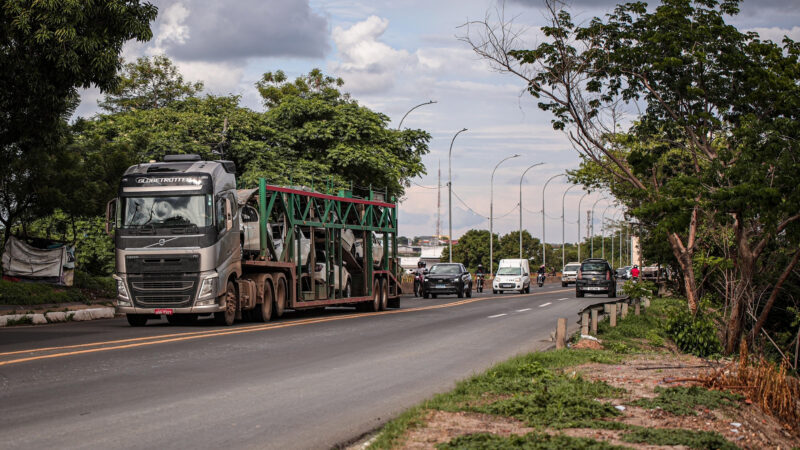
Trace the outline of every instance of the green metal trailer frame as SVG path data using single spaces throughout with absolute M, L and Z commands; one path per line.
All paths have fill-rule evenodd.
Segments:
M 286 307 L 296 309 L 369 302 L 374 300 L 377 294 L 385 295 L 388 306 L 399 307 L 400 283 L 398 279 L 399 262 L 397 256 L 397 209 L 395 204 L 376 200 L 372 189 L 367 199 L 355 198 L 347 191 L 340 191 L 339 196 L 280 186 L 268 185 L 264 179 L 260 179 L 258 192 L 260 251 L 257 258 L 243 261 L 243 276 L 259 273 L 283 274 L 288 284 Z M 352 230 L 356 239 L 362 239 L 363 258 L 360 263 L 342 248 L 342 232 L 346 230 Z M 286 227 L 282 251 L 278 253 L 268 226 L 271 218 L 279 218 Z M 342 280 L 342 268 L 346 263 L 350 269 L 352 296 L 344 297 L 344 292 L 332 288 L 336 275 Z M 317 260 L 317 243 L 324 246 L 326 272 L 324 285 L 318 285 L 313 273 Z M 381 233 L 383 237 L 383 256 L 380 262 L 373 261 L 372 233 Z M 309 261 L 305 264 L 297 256 L 303 236 L 301 229 L 308 234 L 310 241 Z M 333 264 L 340 268 L 338 275 L 333 272 Z M 375 288 L 383 290 L 383 294 L 375 292 Z

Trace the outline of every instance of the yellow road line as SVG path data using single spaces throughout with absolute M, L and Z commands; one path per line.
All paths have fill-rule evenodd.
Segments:
M 529 294 L 521 294 L 499 297 L 478 297 L 437 305 L 433 305 L 379 312 L 371 314 L 352 314 L 330 317 L 298 320 L 284 323 L 257 325 L 228 329 L 181 333 L 99 342 L 58 347 L 50 347 L 10 352 L 0 353 L 0 357 L 24 353 L 32 353 L 90 347 L 98 347 L 88 349 L 25 357 L 0 362 L 0 366 L 32 361 L 108 351 L 133 348 L 212 337 L 247 333 L 312 324 L 382 315 L 406 313 L 454 307 L 481 301 L 516 298 L 526 296 L 533 296 L 564 292 L 569 290 L 561 290 Z

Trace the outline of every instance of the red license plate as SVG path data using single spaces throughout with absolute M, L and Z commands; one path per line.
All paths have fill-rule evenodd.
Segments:
M 173 309 L 155 309 L 155 314 L 172 315 L 173 313 Z

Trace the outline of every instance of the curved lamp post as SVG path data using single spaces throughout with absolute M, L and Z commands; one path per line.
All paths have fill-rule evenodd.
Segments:
M 566 265 L 565 256 L 565 197 L 568 192 L 573 188 L 580 185 L 573 185 L 568 188 L 565 191 L 562 195 L 562 213 L 561 217 L 562 221 L 562 269 Z
M 581 235 L 581 204 L 583 199 L 588 196 L 590 192 L 586 192 L 579 200 L 578 211 L 577 223 L 578 231 L 578 241 L 577 239 L 578 247 L 578 262 L 582 262 L 580 257 L 581 253 L 581 240 L 582 242 Z
M 605 215 L 608 209 L 614 205 L 615 204 L 611 203 L 605 209 L 601 217 L 601 234 L 602 254 L 602 258 L 605 259 L 604 252 L 604 241 L 605 243 L 604 235 Z
M 431 104 L 437 103 L 437 101 L 429 100 L 428 102 L 422 103 L 417 105 L 413 107 L 408 111 L 405 114 L 402 118 L 397 128 L 398 132 L 401 128 L 402 124 L 404 120 L 408 115 L 411 112 L 419 107 Z
M 543 162 L 539 162 L 541 163 L 534 164 L 525 169 L 520 179 L 519 198 L 519 208 L 520 212 L 519 217 L 519 258 L 522 259 L 522 217 L 523 213 L 522 206 L 522 184 L 524 177 L 528 170 L 534 167 L 544 164 Z
M 448 215 L 449 229 L 448 241 L 449 249 L 449 262 L 453 263 L 452 262 L 452 184 L 451 163 L 451 159 L 453 143 L 456 137 L 461 133 L 468 130 L 464 128 L 455 133 L 453 137 L 449 148 L 448 159 L 448 207 L 449 211 Z
M 546 265 L 546 249 L 545 238 L 546 234 L 545 229 L 545 220 L 546 216 L 545 211 L 545 190 L 550 181 L 556 178 L 567 175 L 562 173 L 563 174 L 558 174 L 551 177 L 546 181 L 543 187 L 542 194 L 542 253 L 542 265 Z
M 493 179 L 495 172 L 500 165 L 505 161 L 509 159 L 515 158 L 521 156 L 518 154 L 514 154 L 503 159 L 499 162 L 497 164 L 494 168 L 491 175 L 490 186 L 490 262 L 489 260 L 490 268 L 490 279 L 493 274 Z
M 596 204 L 602 200 L 606 199 L 605 197 L 601 196 L 593 205 L 591 209 L 592 213 L 591 214 L 591 222 L 590 227 L 591 231 L 590 235 L 591 242 L 591 246 L 590 257 L 593 258 L 593 254 L 594 234 L 594 224 L 595 220 L 594 211 Z

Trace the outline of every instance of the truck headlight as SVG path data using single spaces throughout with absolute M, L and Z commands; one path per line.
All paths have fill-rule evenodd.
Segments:
M 202 283 L 198 295 L 198 299 L 203 299 L 211 296 L 212 304 L 216 293 L 216 289 L 217 285 L 218 276 L 219 275 L 215 274 L 205 278 Z
M 117 287 L 117 302 L 119 306 L 131 306 L 130 297 L 125 284 L 124 280 L 120 277 L 114 274 L 112 277 L 116 281 Z

